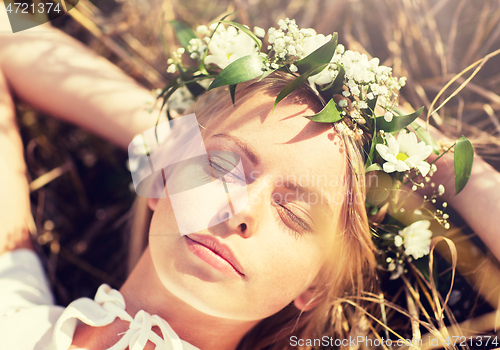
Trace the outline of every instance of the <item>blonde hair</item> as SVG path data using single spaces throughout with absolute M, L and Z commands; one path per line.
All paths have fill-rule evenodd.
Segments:
M 361 291 L 365 289 L 373 274 L 375 265 L 374 250 L 365 205 L 364 163 L 361 149 L 363 140 L 353 133 L 343 132 L 349 127 L 347 117 L 342 120 L 331 125 L 343 142 L 347 161 L 346 180 L 346 194 L 339 219 L 340 235 L 340 258 L 325 265 L 319 275 L 312 302 L 318 303 L 311 311 L 301 312 L 291 304 L 275 314 L 259 322 L 240 342 L 237 350 L 276 349 L 291 349 L 290 336 L 297 336 L 297 339 L 320 339 L 324 336 L 339 337 L 345 336 L 346 327 L 341 326 L 343 314 L 338 299 L 343 296 L 359 297 Z M 133 221 L 130 248 L 129 268 L 133 267 L 147 244 L 147 236 L 151 214 L 147 207 L 147 199 L 139 197 L 134 206 L 135 217 Z M 209 116 L 221 114 L 233 107 L 227 89 L 219 88 L 208 93 L 200 99 L 195 108 L 196 116 L 203 126 Z M 252 81 L 239 85 L 236 94 L 236 102 L 240 103 L 252 97 L 256 91 L 263 91 L 273 96 L 277 95 L 290 81 L 289 75 L 275 74 L 260 81 Z M 317 113 L 325 103 L 306 85 L 304 84 L 280 103 L 306 104 Z M 315 346 L 302 349 L 315 349 Z

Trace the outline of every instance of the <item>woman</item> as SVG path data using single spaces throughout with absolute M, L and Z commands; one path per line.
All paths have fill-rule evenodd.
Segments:
M 322 251 L 321 246 L 341 247 L 325 240 L 339 241 L 345 220 L 340 204 L 320 205 L 307 214 L 307 203 L 296 204 L 294 208 L 284 208 L 288 204 L 276 202 L 271 205 L 269 197 L 294 191 L 284 185 L 274 189 L 277 175 L 295 175 L 300 179 L 308 169 L 341 177 L 350 170 L 346 161 L 346 153 L 355 152 L 353 143 L 343 147 L 338 135 L 334 135 L 331 126 L 309 122 L 303 118 L 288 118 L 302 113 L 317 112 L 320 105 L 311 92 L 302 91 L 297 102 L 291 97 L 272 114 L 273 97 L 286 80 L 275 86 L 248 87 L 240 97 L 239 107 L 233 108 L 226 91 L 220 107 L 226 111 L 213 116 L 210 111 L 196 110 L 201 119 L 211 116 L 226 122 L 210 132 L 230 134 L 255 148 L 252 152 L 254 158 L 246 158 L 230 139 L 219 138 L 208 143 L 209 135 L 204 135 L 207 147 L 227 149 L 240 153 L 248 176 L 252 172 L 256 178 L 247 180 L 249 193 L 261 199 L 254 209 L 249 207 L 225 223 L 203 233 L 212 237 L 231 249 L 242 267 L 244 276 L 224 276 L 196 258 L 187 248 L 185 236 L 175 235 L 175 223 L 167 200 L 150 201 L 150 205 L 155 211 L 150 232 L 151 244 L 122 290 L 130 314 L 134 316 L 139 309 L 162 316 L 183 339 L 202 349 L 235 348 L 243 336 L 262 319 L 275 314 L 293 301 L 298 309 L 307 310 L 313 307 L 314 286 L 325 282 L 316 278 L 320 270 L 332 273 L 325 263 L 326 257 L 338 256 L 340 252 Z M 104 328 L 78 327 L 73 343 L 80 347 L 109 347 L 118 341 L 117 335 L 128 322 L 118 321 Z M 344 286 L 350 270 L 362 269 L 363 260 L 371 261 L 371 246 L 363 204 L 358 204 L 359 220 L 353 233 L 363 236 L 363 240 L 353 240 L 351 244 L 362 246 L 365 251 L 359 258 L 358 264 L 336 270 L 337 277 L 326 281 L 338 281 L 338 287 L 332 289 L 338 294 Z M 58 47 L 73 49 L 78 46 L 69 39 L 56 34 L 42 34 L 37 38 L 28 35 L 24 38 L 40 47 L 54 45 L 54 36 L 58 38 Z M 333 198 L 337 192 L 344 193 L 346 188 L 312 188 Z M 4 65 L 20 63 L 12 59 L 13 49 L 6 48 L 3 58 Z M 94 122 L 101 132 L 108 132 L 116 127 Z M 21 38 L 15 37 L 16 53 L 28 58 L 17 50 L 23 46 Z M 134 306 L 135 301 L 145 298 L 153 303 L 148 307 L 142 303 Z M 292 165 L 285 162 L 292 154 L 298 155 L 296 163 Z M 285 326 L 291 319 L 289 315 L 281 316 L 279 322 Z M 23 83 L 13 70 L 5 69 L 16 81 Z M 90 80 L 94 92 L 99 91 L 98 80 Z M 97 116 L 85 105 L 85 114 L 103 120 Z M 361 193 L 360 184 L 354 181 L 348 184 Z M 68 93 L 67 105 L 72 105 L 71 112 L 77 109 Z M 126 137 L 115 130 L 113 140 Z M 23 247 L 30 244 L 20 239 L 15 245 Z M 106 77 L 103 84 L 114 84 L 113 78 Z M 107 105 L 115 105 L 108 97 L 102 96 Z M 125 77 L 118 76 L 120 86 L 124 86 Z M 29 93 L 41 102 L 47 98 Z M 88 64 L 102 61 L 92 56 Z M 338 232 L 338 236 L 326 235 L 327 231 Z M 135 99 L 144 101 L 145 92 Z M 112 116 L 109 123 L 121 122 Z M 81 79 L 89 79 L 88 71 Z M 361 162 L 359 152 L 355 161 Z M 158 299 L 151 295 L 165 295 Z M 47 74 L 47 79 L 58 79 Z M 79 103 L 88 103 L 86 97 Z M 117 111 L 107 112 L 113 116 Z M 244 224 L 246 229 L 238 232 Z M 291 313 L 289 307 L 284 313 Z M 84 343 L 90 340 L 97 343 Z M 28 67 L 32 65 L 21 62 Z
M 362 267 L 373 264 L 371 244 L 363 202 L 349 201 L 345 193 L 362 194 L 361 184 L 355 179 L 344 188 L 341 180 L 338 187 L 311 186 L 307 174 L 327 174 L 340 178 L 352 172 L 346 154 L 360 167 L 362 160 L 353 140 L 343 141 L 344 136 L 335 132 L 330 126 L 316 123 L 297 117 L 304 113 L 317 113 L 321 106 L 313 93 L 305 89 L 290 97 L 272 113 L 274 97 L 288 81 L 276 77 L 276 83 L 255 83 L 238 92 L 238 104 L 233 108 L 226 90 L 212 97 L 212 102 L 196 110 L 200 121 L 207 120 L 204 139 L 208 151 L 230 151 L 240 154 L 246 171 L 250 204 L 242 211 L 222 224 L 197 233 L 193 239 L 179 235 L 169 199 L 150 200 L 149 204 L 155 213 L 151 222 L 150 245 L 122 289 L 129 314 L 134 315 L 141 309 L 151 314 L 158 314 L 169 323 L 181 338 L 201 349 L 232 349 L 262 319 L 275 315 L 269 322 L 285 327 L 300 310 L 306 311 L 341 294 L 351 278 L 359 279 Z M 79 326 L 72 342 L 77 348 L 109 348 L 121 338 L 117 336 L 128 328 L 127 322 L 118 320 L 103 328 Z M 238 263 L 238 273 L 221 273 L 191 252 L 190 247 L 196 251 L 206 239 L 231 251 Z M 290 177 L 304 180 L 309 190 L 325 198 L 310 206 L 295 190 L 300 185 L 291 183 L 276 185 L 278 178 Z M 264 339 L 265 331 L 260 331 L 260 337 L 251 341 L 272 342 L 277 334 L 270 334 Z M 300 329 L 313 317 L 324 317 L 319 315 L 305 315 L 299 319 Z M 294 164 L 287 162 L 293 153 Z M 294 305 L 278 313 L 293 301 Z M 338 261 L 333 270 L 331 261 Z
M 373 267 L 372 245 L 363 201 L 354 200 L 358 194 L 364 195 L 364 189 L 353 169 L 362 169 L 363 163 L 356 139 L 338 131 L 338 125 L 321 125 L 297 116 L 319 112 L 319 102 L 309 90 L 302 89 L 285 99 L 272 114 L 273 100 L 288 80 L 276 78 L 275 83 L 253 83 L 237 92 L 238 102 L 234 108 L 225 90 L 225 99 L 214 98 L 218 103 L 206 103 L 196 110 L 201 125 L 206 126 L 203 135 L 207 151 L 226 151 L 238 153 L 244 165 L 250 205 L 224 222 L 190 236 L 178 235 L 169 199 L 148 200 L 154 213 L 150 229 L 150 245 L 121 290 L 128 314 L 137 316 L 135 321 L 124 313 L 119 294 L 104 288 L 98 292 L 98 299 L 105 307 L 104 311 L 89 300 L 78 301 L 61 315 L 62 308 L 47 306 L 50 293 L 42 288 L 33 292 L 37 298 L 16 300 L 1 321 L 11 326 L 3 337 L 12 348 L 50 346 L 54 341 L 64 348 L 108 348 L 125 338 L 140 348 L 148 341 L 161 342 L 147 326 L 148 321 L 160 326 L 164 338 L 177 339 L 168 327 L 168 323 L 183 341 L 182 346 L 206 349 L 262 348 L 273 343 L 282 348 L 292 347 L 290 335 L 305 339 L 333 334 L 334 310 L 335 299 L 344 293 L 361 290 L 363 273 Z M 144 130 L 139 122 L 128 124 L 116 119 L 117 108 L 140 115 L 141 104 L 136 96 L 146 96 L 144 92 L 107 63 L 87 53 L 71 40 L 56 33 L 2 39 L 4 49 L 0 59 L 3 75 L 3 145 L 13 151 L 2 153 L 6 171 L 1 174 L 13 199 L 21 195 L 22 203 L 3 201 L 6 226 L 1 234 L 5 265 L 23 270 L 22 264 L 14 265 L 16 258 L 36 264 L 33 254 L 16 248 L 29 248 L 26 221 L 19 213 L 27 213 L 27 185 L 22 176 L 24 169 L 18 135 L 13 130 L 13 111 L 7 83 L 22 97 L 39 107 L 81 124 L 125 146 L 134 134 Z M 277 177 L 301 177 L 324 173 L 342 178 L 356 179 L 334 187 L 316 183 L 306 190 L 329 200 L 318 203 L 304 202 L 294 189 L 305 190 L 293 183 L 275 181 Z M 53 62 L 56 57 L 64 57 L 51 73 L 41 72 L 38 81 L 25 86 L 25 76 L 37 70 L 34 64 Z M 476 199 L 478 206 L 485 200 L 498 200 L 498 193 L 480 188 L 484 195 Z M 479 172 L 489 171 L 488 178 L 497 181 L 498 175 L 479 162 Z M 28 284 L 44 285 L 35 275 L 28 275 Z M 40 94 L 48 82 L 54 88 L 49 96 Z M 211 263 L 215 255 L 222 255 L 226 261 Z M 74 316 L 84 321 L 75 331 Z M 497 218 L 485 216 L 482 221 L 492 224 Z M 16 278 L 22 276 L 6 269 L 2 272 Z M 79 58 L 73 68 L 67 55 Z M 201 245 L 212 245 L 214 253 L 208 252 Z M 473 196 L 464 190 L 462 200 Z M 123 133 L 110 130 L 121 125 Z M 342 201 L 331 200 L 338 194 L 342 195 Z M 473 172 L 472 183 L 481 177 Z M 167 322 L 150 317 L 157 314 Z M 21 295 L 13 290 L 9 298 Z M 29 322 L 37 324 L 36 330 L 32 329 Z M 20 336 L 31 332 L 33 337 Z M 55 323 L 56 333 L 51 332 Z

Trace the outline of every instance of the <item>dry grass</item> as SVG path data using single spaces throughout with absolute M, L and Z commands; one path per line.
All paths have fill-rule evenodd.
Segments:
M 436 113 L 430 109 L 433 99 L 442 92 L 433 107 L 438 106 L 472 75 L 472 69 L 452 83 L 446 91 L 440 90 L 460 72 L 500 47 L 500 2 L 496 0 L 272 0 L 245 0 L 215 1 L 211 0 L 129 1 L 96 0 L 98 8 L 87 0 L 80 0 L 79 8 L 71 11 L 72 18 L 58 21 L 57 25 L 118 65 L 148 88 L 159 88 L 170 78 L 165 71 L 167 55 L 158 34 L 163 31 L 168 49 L 176 46 L 168 20 L 181 19 L 193 25 L 206 24 L 229 12 L 240 11 L 235 17 L 242 23 L 266 28 L 274 25 L 278 19 L 286 17 L 295 18 L 300 27 L 312 27 L 324 34 L 339 31 L 339 42 L 349 48 L 379 57 L 382 63 L 393 67 L 395 76 L 408 76 L 408 84 L 402 91 L 402 104 L 407 108 L 425 106 L 431 122 L 446 134 L 455 137 L 463 134 L 472 139 L 478 153 L 500 171 L 500 56 L 491 57 L 464 88 Z M 122 231 L 132 196 L 128 189 L 129 177 L 124 167 L 125 155 L 118 150 L 72 127 L 45 119 L 37 121 L 32 110 L 20 104 L 19 109 L 29 166 L 33 179 L 46 176 L 31 184 L 35 187 L 32 200 L 38 232 L 49 261 L 49 271 L 59 299 L 63 304 L 80 295 L 92 296 L 97 285 L 104 282 L 119 286 L 125 276 L 123 259 L 126 254 Z M 455 214 L 453 221 L 465 230 L 457 230 L 449 235 L 454 237 L 460 257 L 470 254 L 470 259 L 459 259 L 455 287 L 462 295 L 447 315 L 447 320 L 456 316 L 464 331 L 492 331 L 498 318 L 494 313 L 478 318 L 482 314 L 496 310 L 498 306 L 498 286 L 487 284 L 487 278 L 476 278 L 475 273 L 483 267 L 490 277 L 499 274 L 497 264 L 487 255 L 470 253 L 472 248 L 480 252 L 463 233 L 471 233 Z M 414 268 L 415 278 L 411 284 L 384 284 L 387 299 L 408 308 L 409 314 L 428 322 L 436 322 L 434 315 L 425 316 L 425 312 L 436 307 L 436 299 L 425 279 Z M 387 318 L 393 330 L 405 338 L 411 338 L 411 327 L 417 327 L 407 314 L 402 319 L 388 304 L 378 316 Z M 439 284 L 437 288 L 445 297 L 449 286 L 449 267 L 445 252 L 439 251 L 445 257 L 438 261 Z M 385 335 L 384 327 L 374 323 L 373 332 Z M 68 140 L 61 141 L 57 136 L 62 132 L 68 133 Z

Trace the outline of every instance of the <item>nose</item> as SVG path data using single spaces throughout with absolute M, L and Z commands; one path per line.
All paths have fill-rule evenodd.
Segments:
M 231 206 L 226 206 L 221 210 L 219 214 L 223 225 L 225 225 L 226 229 L 229 234 L 233 233 L 238 234 L 246 238 L 250 237 L 255 231 L 255 217 L 249 202 L 244 209 L 239 212 L 233 214 L 233 210 Z
M 240 211 L 236 212 L 231 204 L 239 205 L 238 200 L 226 206 L 220 211 L 221 224 L 224 225 L 225 231 L 229 234 L 238 234 L 245 238 L 251 237 L 258 229 L 259 223 L 263 222 L 266 212 L 266 199 L 272 192 L 273 183 L 271 177 L 263 177 L 246 185 L 247 201 L 246 205 L 243 207 L 239 207 Z
M 237 202 L 231 202 L 220 211 L 221 224 L 227 234 L 238 234 L 245 238 L 249 238 L 257 232 L 259 224 L 265 222 L 267 198 L 271 195 L 274 187 L 273 177 L 269 175 L 265 176 L 263 175 L 246 185 L 247 203 L 241 210 L 235 213 L 232 204 L 239 205 L 238 198 L 233 198 Z

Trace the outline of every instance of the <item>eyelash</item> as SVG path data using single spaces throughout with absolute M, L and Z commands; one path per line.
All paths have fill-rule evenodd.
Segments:
M 226 174 L 225 176 L 229 175 L 230 178 L 233 178 L 233 181 L 244 181 L 246 180 L 242 179 L 234 173 L 230 172 L 220 164 L 212 160 L 212 158 L 209 158 L 209 165 L 212 169 L 215 173 L 215 171 Z
M 312 231 L 311 227 L 307 223 L 284 206 L 276 202 L 276 208 L 279 217 L 277 219 L 279 225 L 284 229 L 293 235 L 297 240 L 303 233 Z M 283 215 L 286 215 L 295 225 L 300 227 L 300 229 L 295 229 L 285 222 L 287 220 L 283 218 Z

